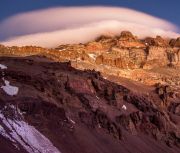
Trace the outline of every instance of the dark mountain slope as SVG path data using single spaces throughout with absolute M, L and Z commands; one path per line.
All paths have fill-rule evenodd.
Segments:
M 23 58 L 9 57 L 0 57 L 0 65 L 1 63 L 0 73 L 0 152 L 14 153 L 19 152 L 39 152 L 48 153 L 52 152 L 71 153 L 158 153 L 176 153 L 180 151 L 179 119 L 179 99 L 167 96 L 165 100 L 160 99 L 154 90 L 145 95 L 138 87 L 137 91 L 131 90 L 131 83 L 129 80 L 129 88 L 126 82 L 126 88 L 102 78 L 99 72 L 86 70 L 82 71 L 72 68 L 70 63 L 56 63 L 45 58 L 36 56 Z M 9 86 L 6 82 L 9 81 Z

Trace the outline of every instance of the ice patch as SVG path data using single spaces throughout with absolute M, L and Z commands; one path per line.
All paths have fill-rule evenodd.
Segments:
M 7 69 L 7 66 L 6 66 L 2 64 L 0 64 L 0 69 Z
M 18 149 L 18 144 L 20 144 L 27 152 L 32 153 L 60 153 L 60 151 L 51 143 L 49 139 L 48 139 L 32 126 L 29 125 L 25 122 L 21 120 L 13 120 L 4 116 L 4 115 L 0 110 L 0 119 L 2 122 L 2 124 L 3 126 L 0 126 L 0 134 L 11 141 L 13 145 L 17 146 Z M 4 130 L 6 129 L 2 127 L 7 127 L 5 128 L 9 130 Z
M 67 49 L 65 48 L 63 49 L 59 49 L 59 51 L 65 51 Z
M 96 94 L 96 98 L 99 99 L 101 99 L 97 96 Z
M 68 119 L 72 124 L 76 124 L 76 122 L 75 121 L 68 117 Z
M 97 56 L 94 54 L 88 54 L 88 56 L 95 60 Z
M 123 104 L 122 109 L 127 110 L 127 108 L 125 104 L 124 106 Z
M 107 77 L 102 77 L 106 80 L 107 80 Z
M 8 81 L 4 79 L 3 78 L 5 85 L 6 86 L 1 86 L 1 87 L 6 93 L 7 94 L 11 96 L 17 95 L 19 90 L 19 88 L 15 86 L 11 86 L 9 81 Z
M 13 142 L 15 142 L 6 132 L 4 128 L 0 125 L 0 134 L 6 138 Z M 0 113 L 0 119 L 2 117 Z

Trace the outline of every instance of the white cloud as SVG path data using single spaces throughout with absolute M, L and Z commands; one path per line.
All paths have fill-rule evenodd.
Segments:
M 176 31 L 176 26 L 168 22 L 141 12 L 125 8 L 105 7 L 61 7 L 59 8 L 54 8 L 24 13 L 11 17 L 1 23 L 0 24 L 0 35 L 6 38 L 10 38 L 0 43 L 7 45 L 20 45 L 18 46 L 27 45 L 36 45 L 46 47 L 55 47 L 61 44 L 68 43 L 83 43 L 91 40 L 102 34 L 109 34 L 114 35 L 118 34 L 124 30 L 128 30 L 132 32 L 136 35 L 140 37 L 152 36 L 161 35 L 165 37 L 176 37 L 180 35 Z

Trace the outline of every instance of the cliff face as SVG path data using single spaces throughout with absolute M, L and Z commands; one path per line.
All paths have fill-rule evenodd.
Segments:
M 112 47 L 109 51 L 109 52 L 101 54 L 101 55 L 96 58 L 96 64 L 102 64 L 111 66 L 124 69 L 129 69 L 142 68 L 143 65 L 146 60 L 146 54 L 143 49 L 133 48 L 135 49 L 124 49 L 116 47 Z
M 54 49 L 49 49 L 38 47 L 29 46 L 25 47 L 10 47 L 0 46 L 0 54 L 3 56 L 20 56 L 41 55 L 53 60 L 62 62 L 66 61 L 70 61 L 72 66 L 82 70 L 87 69 L 96 70 L 101 72 L 106 77 L 110 75 L 118 77 L 123 77 L 149 85 L 153 85 L 160 82 L 161 83 L 170 85 L 174 88 L 178 90 L 180 89 L 179 85 L 180 79 L 179 73 L 180 65 L 180 57 L 179 38 L 170 40 L 164 39 L 158 35 L 156 38 L 151 38 L 149 37 L 142 40 L 139 39 L 131 33 L 127 31 L 123 31 L 119 36 L 112 37 L 108 36 L 104 36 L 98 37 L 95 41 L 89 42 L 85 44 L 81 44 L 61 45 Z
M 127 31 L 123 31 L 120 36 L 113 37 L 103 36 L 99 37 L 94 41 L 86 44 L 62 45 L 54 49 L 48 49 L 37 47 L 10 47 L 0 46 L 0 53 L 6 55 L 17 55 L 22 56 L 38 54 L 43 54 L 48 56 L 51 58 L 58 60 L 62 58 L 63 59 L 76 60 L 80 58 L 84 58 L 88 60 L 88 54 L 90 53 L 94 54 L 94 57 L 98 57 L 95 59 L 95 63 L 100 64 L 117 67 L 117 68 L 128 69 L 126 68 L 133 69 L 141 68 L 146 69 L 151 69 L 155 67 L 162 67 L 170 65 L 172 66 L 176 66 L 180 64 L 180 59 L 179 38 L 170 40 L 166 40 L 158 36 L 155 38 L 147 38 L 143 40 L 140 40 Z
M 139 84 L 134 84 L 133 81 L 124 81 L 125 86 L 114 83 L 103 78 L 99 72 L 87 70 L 83 71 L 77 70 L 72 67 L 70 63 L 58 63 L 41 56 L 33 56 L 31 57 L 0 57 L 0 123 L 0 147 L 1 151 L 9 153 L 28 152 L 38 152 L 87 153 L 117 153 L 121 152 L 125 153 L 129 152 L 164 153 L 176 153 L 180 151 L 179 110 L 179 99 L 172 96 L 176 93 L 168 86 L 164 86 L 158 85 L 154 88 Z M 14 93 L 14 88 L 18 88 L 17 92 Z M 121 78 L 117 80 L 123 81 Z M 7 86 L 7 80 L 9 83 Z
M 180 37 L 176 38 L 178 39 L 173 39 L 170 41 L 170 45 L 173 47 L 180 47 Z
M 147 69 L 151 69 L 155 67 L 161 67 L 171 65 L 178 65 L 180 61 L 179 60 L 179 49 L 177 48 L 170 47 L 169 42 L 158 36 L 158 37 L 154 38 L 147 38 L 144 40 L 139 40 L 136 38 L 131 34 L 123 34 L 128 32 L 123 32 L 120 36 L 116 41 L 116 45 L 110 47 L 107 53 L 102 54 L 98 59 L 97 57 L 97 63 L 99 63 L 117 67 L 120 68 L 126 69 L 128 68 L 133 69 L 140 68 Z M 120 64 L 115 64 L 117 63 L 122 63 Z

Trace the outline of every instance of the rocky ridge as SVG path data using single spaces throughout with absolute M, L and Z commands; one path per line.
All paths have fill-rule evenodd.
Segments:
M 0 54 L 3 56 L 23 56 L 38 55 L 45 56 L 56 61 L 65 62 L 70 61 L 72 66 L 81 69 L 88 69 L 95 70 L 100 72 L 106 77 L 110 76 L 123 77 L 149 85 L 154 85 L 159 82 L 161 83 L 170 85 L 177 90 L 179 90 L 180 79 L 179 73 L 180 57 L 179 38 L 175 39 L 168 40 L 158 36 L 155 38 L 151 38 L 149 37 L 142 40 L 139 39 L 131 33 L 127 31 L 123 31 L 120 35 L 115 37 L 105 36 L 101 36 L 94 41 L 83 44 L 61 45 L 54 49 L 47 49 L 39 47 L 30 46 L 22 47 L 10 47 L 0 46 Z

